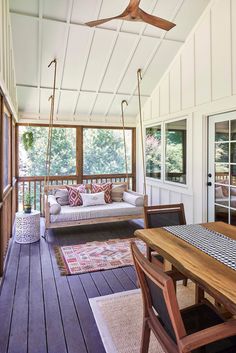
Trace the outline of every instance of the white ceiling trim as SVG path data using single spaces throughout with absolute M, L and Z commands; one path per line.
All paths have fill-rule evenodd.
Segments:
M 49 86 L 39 86 L 24 84 L 16 84 L 17 87 L 32 88 L 37 88 L 49 90 L 52 88 Z M 55 89 L 59 94 L 64 91 L 67 92 L 78 92 L 78 90 L 77 89 L 73 89 L 61 88 L 59 89 L 57 88 Z M 93 93 L 97 94 L 99 92 L 96 90 L 92 90 L 80 89 L 80 92 L 85 93 Z M 113 95 L 114 93 L 115 92 L 104 91 L 100 90 L 99 93 Z M 129 93 L 119 92 L 119 95 L 129 96 Z M 150 97 L 150 95 L 142 94 L 143 97 L 148 98 Z M 136 94 L 135 92 L 134 96 L 138 96 L 137 92 Z
M 85 115 L 61 115 L 63 114 L 57 115 L 56 113 L 54 123 L 55 125 L 60 124 L 68 124 L 69 122 L 75 125 L 84 125 L 93 126 L 98 125 L 105 126 L 109 125 L 110 126 L 122 126 L 121 118 L 118 116 L 112 116 L 106 117 L 97 115 L 92 117 Z M 48 114 L 42 114 L 20 113 L 19 118 L 21 123 L 28 123 L 32 121 L 36 121 L 42 123 L 48 123 Z M 125 116 L 125 123 L 126 127 L 136 127 L 136 118 L 133 116 Z
M 68 22 L 63 20 L 55 19 L 47 16 L 39 15 L 39 16 L 18 11 L 10 10 L 10 13 L 13 14 L 21 16 L 29 17 L 33 18 L 38 21 L 45 20 L 54 22 L 58 22 L 67 24 Z M 106 28 L 101 25 L 102 26 L 96 27 L 96 31 L 101 31 L 105 29 L 106 31 L 117 32 L 117 30 L 112 28 Z M 174 38 L 172 40 L 171 36 L 170 38 L 163 38 L 164 41 L 174 42 L 183 43 L 186 41 Z M 87 29 L 87 25 L 83 23 L 76 22 L 70 21 L 69 24 L 72 25 L 80 27 L 86 27 Z M 125 30 L 120 30 L 120 34 L 121 33 L 125 35 L 130 35 L 139 36 L 139 34 Z M 157 36 L 143 33 L 141 37 L 148 38 L 161 39 L 161 36 Z M 122 27 L 122 20 L 121 23 L 120 27 Z

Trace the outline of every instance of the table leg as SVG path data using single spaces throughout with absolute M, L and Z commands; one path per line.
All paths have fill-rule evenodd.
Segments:
M 204 290 L 197 284 L 195 284 L 195 303 L 200 303 L 204 298 Z
M 168 261 L 165 259 L 164 260 L 164 265 L 163 263 L 164 269 L 165 272 L 170 271 L 173 269 L 172 264 Z

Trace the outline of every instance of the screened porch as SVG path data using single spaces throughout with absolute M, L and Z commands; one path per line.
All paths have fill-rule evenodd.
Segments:
M 236 0 L 58 0 L 1 0 L 0 5 L 0 353 L 236 353 L 236 344 L 236 102 Z

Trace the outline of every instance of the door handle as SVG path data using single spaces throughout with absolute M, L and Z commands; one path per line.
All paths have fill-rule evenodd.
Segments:
M 212 182 L 207 182 L 207 186 L 212 186 Z

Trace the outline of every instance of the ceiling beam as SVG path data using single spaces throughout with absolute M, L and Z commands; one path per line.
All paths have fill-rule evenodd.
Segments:
M 120 115 L 113 115 L 108 117 L 103 115 L 97 115 L 91 116 L 80 114 L 75 115 L 55 114 L 56 121 L 55 119 L 54 125 L 59 124 L 72 124 L 79 125 L 83 124 L 96 126 L 94 125 L 100 124 L 106 126 L 108 122 L 110 126 L 121 126 Z M 19 122 L 22 123 L 36 122 L 41 124 L 49 122 L 49 115 L 44 113 L 37 114 L 25 112 L 19 112 Z M 136 116 L 126 116 L 126 126 L 135 127 L 136 125 Z
M 66 25 L 67 21 L 66 20 L 62 20 L 56 19 L 50 17 L 44 16 L 42 16 L 42 18 L 40 16 L 29 14 L 23 12 L 12 10 L 10 10 L 10 13 L 13 14 L 21 16 L 29 17 L 33 18 L 37 20 L 41 20 L 39 19 L 50 21 L 61 23 L 65 23 Z M 186 41 L 179 39 L 163 38 L 164 41 L 176 42 L 180 43 L 184 43 Z M 112 28 L 109 28 L 101 26 L 100 27 L 96 27 L 96 30 L 104 30 L 108 31 L 117 32 L 117 30 Z M 74 22 L 70 21 L 69 25 L 73 25 L 81 27 L 86 27 L 88 26 L 83 23 Z M 120 31 L 121 34 L 128 35 L 139 36 L 139 34 L 137 33 L 126 31 Z M 161 37 L 152 35 L 142 34 L 143 39 L 144 38 L 148 38 L 161 39 Z
M 95 94 L 93 93 L 105 94 L 109 94 L 113 95 L 115 93 L 108 91 L 102 91 L 96 92 L 98 91 L 80 89 L 80 92 L 83 93 L 88 93 Z M 37 89 L 38 87 L 37 85 L 33 85 L 23 84 L 18 83 L 17 82 L 16 87 L 31 88 Z M 55 90 L 60 93 L 61 91 L 72 92 L 78 92 L 78 90 L 77 89 L 73 89 L 61 88 L 60 89 L 56 88 Z M 129 93 L 125 93 L 121 92 L 117 95 L 124 96 L 128 96 L 131 94 Z M 51 88 L 52 87 L 44 86 L 40 86 L 40 89 L 45 89 L 50 90 Z M 148 98 L 151 96 L 149 95 L 142 95 L 143 97 Z M 134 96 L 137 96 L 137 94 L 134 94 Z

